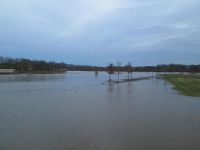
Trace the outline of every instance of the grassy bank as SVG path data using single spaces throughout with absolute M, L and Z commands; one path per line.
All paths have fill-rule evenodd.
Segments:
M 169 82 L 173 85 L 174 85 L 174 89 L 178 90 L 181 94 L 188 96 L 194 96 L 199 97 L 200 95 L 200 75 L 191 75 L 175 74 L 177 75 L 172 74 L 168 74 L 166 75 L 160 75 L 161 77 L 162 78 Z

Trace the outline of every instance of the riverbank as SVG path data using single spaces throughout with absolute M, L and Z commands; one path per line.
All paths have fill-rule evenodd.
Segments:
M 191 75 L 175 74 L 168 74 L 164 75 L 160 75 L 161 78 L 167 81 L 173 85 L 175 90 L 177 90 L 182 94 L 187 96 L 191 96 L 200 97 L 200 75 Z

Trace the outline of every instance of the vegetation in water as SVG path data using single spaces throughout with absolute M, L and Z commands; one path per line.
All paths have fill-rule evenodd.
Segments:
M 199 97 L 200 95 L 200 75 L 192 75 L 176 74 L 168 74 L 164 75 L 160 75 L 163 79 L 169 82 L 173 85 L 174 85 L 174 89 L 178 90 L 181 94 L 188 96 L 194 96 Z

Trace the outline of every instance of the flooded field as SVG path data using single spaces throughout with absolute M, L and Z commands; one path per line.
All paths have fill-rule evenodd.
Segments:
M 69 72 L 64 74 L 6 75 L 0 75 L 0 150 L 135 150 L 199 150 L 200 144 L 200 98 L 180 95 L 177 91 L 173 90 L 170 84 L 162 80 L 153 78 L 149 80 L 134 81 L 117 84 L 108 83 L 108 74 L 103 72 L 96 74 L 93 72 Z M 134 73 L 132 77 L 151 77 L 153 73 Z M 119 75 L 121 79 L 127 78 L 127 73 Z M 117 79 L 117 74 L 113 78 Z

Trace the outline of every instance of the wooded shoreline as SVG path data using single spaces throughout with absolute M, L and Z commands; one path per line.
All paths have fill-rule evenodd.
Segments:
M 195 72 L 200 72 L 200 64 L 193 65 L 173 64 L 164 64 L 153 66 L 135 66 L 129 62 L 126 64 L 122 65 L 122 63 L 118 61 L 116 64 L 110 64 L 107 66 L 103 66 L 85 65 L 81 65 L 67 64 L 63 62 L 59 62 L 49 61 L 49 62 L 41 60 L 33 60 L 21 58 L 15 58 L 15 59 L 7 57 L 1 57 L 0 55 L 0 69 L 15 69 L 16 74 L 17 73 L 44 73 L 42 72 L 52 73 L 70 71 L 101 71 L 122 72 L 171 72 L 192 72 L 197 73 Z

